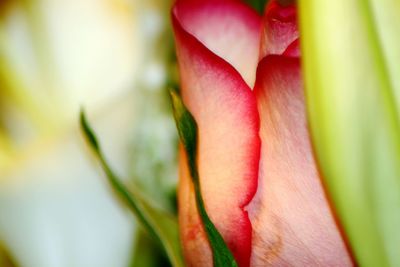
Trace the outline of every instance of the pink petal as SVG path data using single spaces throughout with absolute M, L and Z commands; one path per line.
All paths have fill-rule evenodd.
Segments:
M 262 60 L 266 55 L 275 54 L 281 55 L 291 43 L 298 38 L 297 17 L 297 6 L 294 4 L 286 6 L 281 6 L 277 0 L 271 0 L 268 4 L 265 10 L 263 21 L 263 28 L 261 41 L 260 56 Z
M 183 148 L 180 148 L 179 155 L 179 174 L 178 197 L 179 223 L 180 229 L 180 234 L 185 260 L 188 266 L 205 267 L 212 266 L 213 259 L 212 258 L 212 254 L 207 237 L 203 229 L 203 225 L 200 218 L 197 208 L 194 195 L 195 195 L 193 183 L 191 181 L 188 168 L 186 163 L 187 158 Z
M 260 115 L 260 135 L 262 140 L 259 184 L 256 196 L 248 208 L 253 227 L 252 266 L 353 266 L 332 214 L 321 184 L 310 144 L 306 120 L 299 58 L 275 55 L 271 55 L 264 58 L 259 65 L 255 89 Z M 296 51 L 295 46 L 290 49 Z
M 192 35 L 208 49 L 226 61 L 231 65 L 239 72 L 250 87 L 254 85 L 256 69 L 259 57 L 259 50 L 261 26 L 261 18 L 252 9 L 238 1 L 230 0 L 180 0 L 174 7 L 173 14 L 179 22 L 185 31 Z
M 255 48 L 246 41 L 239 39 L 258 39 L 253 37 L 254 25 L 258 18 L 247 6 L 235 1 L 178 1 L 173 10 L 173 24 L 176 40 L 177 53 L 181 76 L 182 94 L 184 102 L 196 120 L 199 130 L 199 145 L 198 163 L 202 193 L 208 214 L 223 237 L 240 266 L 249 266 L 252 230 L 248 215 L 244 208 L 254 196 L 257 187 L 260 141 L 258 136 L 259 120 L 255 97 L 249 86 L 242 78 L 240 69 L 252 68 L 246 56 L 236 54 L 244 50 L 237 45 L 248 45 L 249 56 Z M 187 177 L 186 166 L 181 166 L 181 181 L 179 193 L 180 224 L 185 257 L 189 266 L 211 266 L 209 248 L 195 205 L 193 191 Z M 229 51 L 221 48 L 231 46 Z M 212 39 L 206 34 L 211 33 Z M 245 63 L 240 62 L 241 57 Z

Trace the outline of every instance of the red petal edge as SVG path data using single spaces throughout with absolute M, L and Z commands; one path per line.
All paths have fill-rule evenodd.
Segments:
M 208 214 L 223 237 L 240 267 L 248 267 L 250 262 L 252 235 L 252 229 L 248 214 L 243 208 L 252 200 L 257 188 L 259 156 L 260 152 L 259 125 L 259 118 L 254 94 L 236 69 L 226 61 L 212 52 L 185 28 L 191 28 L 181 22 L 180 17 L 184 11 L 192 12 L 206 6 L 208 12 L 212 12 L 212 7 L 223 6 L 227 16 L 237 16 L 240 21 L 249 14 L 247 6 L 235 1 L 178 1 L 173 9 L 172 18 L 176 42 L 178 61 L 181 75 L 182 95 L 184 102 L 196 120 L 199 128 L 199 147 L 198 164 L 203 196 Z M 181 162 L 180 167 L 179 206 L 180 228 L 186 262 L 190 266 L 211 266 L 210 248 L 206 241 L 204 232 L 195 206 L 193 189 L 188 181 L 187 165 Z
M 226 61 L 239 72 L 250 87 L 254 85 L 256 70 L 258 64 L 261 27 L 261 17 L 252 9 L 239 1 L 231 0 L 181 0 L 176 3 L 173 12 L 185 31 L 191 34 L 209 50 Z

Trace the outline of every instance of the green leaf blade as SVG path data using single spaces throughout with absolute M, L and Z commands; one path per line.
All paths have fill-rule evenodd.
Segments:
M 392 47 L 400 47 L 400 39 L 396 37 L 383 40 L 383 35 L 391 33 L 390 29 L 383 33 L 381 27 L 386 23 L 376 23 L 376 7 L 380 5 L 380 14 L 395 12 L 400 15 L 399 11 L 385 10 L 389 6 L 377 1 L 356 1 L 302 0 L 300 6 L 303 62 L 309 120 L 315 149 L 328 191 L 347 235 L 356 258 L 361 266 L 400 266 L 400 256 L 398 250 L 400 243 L 400 234 L 398 227 L 400 220 L 400 133 L 398 114 L 398 101 L 395 97 L 399 94 L 398 79 L 393 77 L 394 69 L 388 59 L 397 53 L 391 52 Z M 398 18 L 394 27 L 400 27 Z
M 386 66 L 386 70 L 392 86 L 397 108 L 397 113 L 400 114 L 400 81 L 399 77 L 400 69 L 400 51 L 399 47 L 400 41 L 400 1 L 394 0 L 370 0 L 369 4 L 373 17 L 373 21 L 376 34 L 379 39 L 379 44 Z
M 90 145 L 93 149 L 97 158 L 98 158 L 110 184 L 117 194 L 128 206 L 148 233 L 158 240 L 162 245 L 171 263 L 175 267 L 185 267 L 180 246 L 178 225 L 176 218 L 156 208 L 147 201 L 140 193 L 135 190 L 128 190 L 127 188 L 114 173 L 103 156 L 100 145 L 93 130 L 90 126 L 85 116 L 83 110 L 80 115 L 80 123 L 82 130 Z

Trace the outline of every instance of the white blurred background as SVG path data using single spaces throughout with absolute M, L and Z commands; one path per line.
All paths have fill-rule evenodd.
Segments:
M 135 183 L 167 209 L 174 210 L 175 164 L 175 151 L 176 139 L 165 91 L 165 87 L 171 66 L 172 43 L 168 25 L 170 1 L 162 0 L 0 0 L 0 246 L 3 254 L 11 258 L 16 266 L 25 267 L 119 267 L 132 266 L 138 240 L 136 232 L 137 227 L 133 216 L 117 201 L 107 183 L 101 170 L 89 151 L 79 130 L 78 115 L 82 106 L 85 110 L 102 144 L 107 158 L 117 173 L 126 178 L 126 183 Z M 0 259 L 0 265 L 10 266 Z

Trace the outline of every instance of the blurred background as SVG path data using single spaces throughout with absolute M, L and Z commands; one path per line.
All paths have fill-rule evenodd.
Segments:
M 176 186 L 177 182 L 176 151 L 178 142 L 167 89 L 177 86 L 177 69 L 169 17 L 172 0 L 0 0 L 0 267 L 144 267 L 171 266 L 163 250 L 138 224 L 132 213 L 123 205 L 107 182 L 105 175 L 87 144 L 79 126 L 79 111 L 83 109 L 97 134 L 108 162 L 128 187 L 137 189 L 160 209 L 176 216 Z M 247 0 L 250 4 L 261 12 L 266 0 Z
M 170 0 L 0 0 L 0 266 L 37 267 L 115 267 L 138 266 L 168 266 L 168 262 L 157 244 L 138 227 L 134 217 L 115 197 L 95 159 L 88 149 L 79 127 L 79 110 L 84 109 L 103 146 L 104 152 L 110 164 L 127 185 L 136 186 L 165 210 L 175 213 L 176 159 L 175 153 L 177 141 L 166 85 L 175 82 L 175 65 L 172 36 L 169 21 Z

